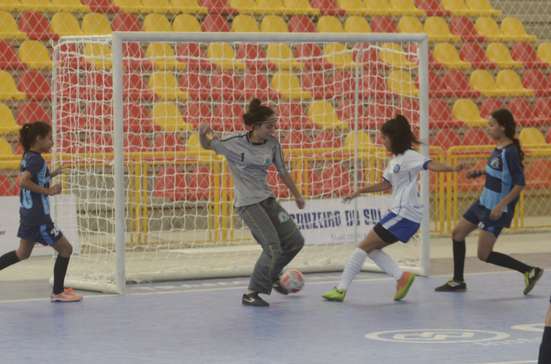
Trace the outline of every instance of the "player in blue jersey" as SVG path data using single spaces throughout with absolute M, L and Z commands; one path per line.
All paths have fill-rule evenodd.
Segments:
M 72 247 L 60 230 L 55 227 L 50 215 L 50 208 L 48 196 L 52 196 L 61 193 L 61 184 L 50 185 L 51 178 L 62 173 L 60 169 L 50 172 L 42 154 L 49 152 L 53 144 L 50 124 L 42 122 L 36 122 L 32 124 L 25 124 L 20 131 L 20 142 L 24 149 L 24 153 L 21 161 L 20 168 L 19 184 L 21 189 L 20 194 L 20 224 L 17 236 L 21 239 L 18 249 L 7 253 L 0 257 L 0 270 L 27 258 L 31 255 L 35 243 L 39 243 L 53 247 L 58 254 L 54 267 L 54 277 L 53 292 L 51 296 L 51 302 L 74 302 L 79 301 L 83 298 L 71 290 L 64 288 L 64 280 L 72 251 Z
M 523 292 L 525 295 L 529 293 L 543 273 L 542 269 L 527 265 L 505 254 L 493 251 L 494 245 L 503 228 L 510 227 L 514 214 L 516 204 L 525 185 L 525 179 L 523 171 L 523 159 L 524 155 L 519 141 L 515 136 L 516 123 L 510 111 L 505 109 L 492 112 L 487 131 L 497 145 L 489 158 L 485 171 L 477 171 L 469 173 L 471 178 L 485 176 L 485 184 L 479 199 L 470 206 L 452 232 L 454 264 L 454 275 L 452 279 L 434 290 L 437 291 L 465 291 L 467 287 L 463 277 L 465 254 L 466 250 L 465 239 L 471 232 L 478 228 L 480 232 L 478 242 L 478 258 L 483 261 L 518 271 L 524 275 L 525 287 Z

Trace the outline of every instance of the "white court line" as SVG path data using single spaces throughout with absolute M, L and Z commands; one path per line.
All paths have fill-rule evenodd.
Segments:
M 201 284 L 197 284 L 198 288 L 194 288 L 188 289 L 184 288 L 167 291 L 132 292 L 127 292 L 125 296 L 139 296 L 162 295 L 166 295 L 186 293 L 209 292 L 243 289 L 247 288 L 247 285 L 226 287 L 219 287 L 199 288 Z M 46 302 L 50 298 L 28 298 L 26 299 L 17 299 L 0 301 L 0 304 L 35 302 Z M 386 277 L 382 278 L 362 278 L 354 280 L 354 282 L 378 282 L 391 280 L 394 281 L 393 277 Z M 516 272 L 502 271 L 496 271 L 494 272 L 487 272 L 467 273 L 466 276 L 475 276 L 501 274 L 512 274 Z M 85 300 L 92 299 L 96 299 L 108 297 L 118 297 L 118 294 L 98 294 L 96 295 L 87 295 L 83 296 Z M 330 284 L 333 283 L 338 282 L 338 277 L 333 279 L 308 282 L 308 285 Z M 444 274 L 442 275 L 438 275 L 430 276 L 430 278 L 440 278 L 449 277 L 449 274 Z M 504 364 L 515 364 L 515 362 L 505 362 Z M 503 363 L 484 363 L 487 364 L 501 364 Z M 518 362 L 518 364 L 525 363 L 523 362 Z M 72 303 L 64 303 L 68 305 Z
M 537 361 L 535 360 L 528 360 L 524 361 L 513 361 L 501 362 L 483 363 L 479 363 L 482 364 L 526 364 L 537 363 Z

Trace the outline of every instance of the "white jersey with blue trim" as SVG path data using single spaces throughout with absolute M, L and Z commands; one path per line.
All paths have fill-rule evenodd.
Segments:
M 414 222 L 420 223 L 422 219 L 423 207 L 419 197 L 418 180 L 419 172 L 427 169 L 430 159 L 428 159 L 421 154 L 410 149 L 401 154 L 394 156 L 389 162 L 383 173 L 383 178 L 392 185 L 392 206 L 390 210 L 399 217 L 405 218 Z

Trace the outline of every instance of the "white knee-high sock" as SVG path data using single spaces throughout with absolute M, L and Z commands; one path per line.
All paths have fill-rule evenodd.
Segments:
M 351 256 L 348 261 L 341 276 L 341 280 L 337 286 L 337 288 L 343 290 L 347 290 L 355 276 L 360 272 L 364 262 L 367 257 L 367 253 L 363 250 L 359 248 L 356 248 Z
M 381 250 L 379 249 L 375 249 L 367 254 L 375 263 L 381 269 L 386 273 L 392 276 L 397 280 L 401 278 L 402 272 L 398 265 L 394 261 L 391 257 Z

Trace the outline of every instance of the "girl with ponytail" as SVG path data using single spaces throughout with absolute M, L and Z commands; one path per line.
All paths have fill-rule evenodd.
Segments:
M 386 121 L 381 128 L 382 137 L 385 148 L 392 154 L 392 158 L 385 169 L 380 183 L 364 187 L 346 197 L 344 201 L 349 201 L 363 193 L 371 193 L 392 190 L 392 208 L 368 234 L 349 259 L 341 276 L 341 280 L 336 287 L 323 294 L 323 298 L 329 301 L 342 302 L 353 279 L 360 271 L 368 256 L 381 270 L 390 275 L 396 280 L 396 291 L 393 299 L 397 301 L 404 299 L 415 278 L 414 274 L 410 272 L 403 272 L 392 258 L 383 251 L 384 248 L 399 241 L 406 243 L 415 235 L 419 228 L 423 213 L 423 207 L 418 197 L 418 176 L 421 171 L 426 170 L 441 172 L 452 172 L 461 170 L 463 166 L 452 167 L 429 159 L 412 149 L 418 142 L 407 119 L 401 115 L 397 115 L 392 119 Z
M 488 161 L 485 171 L 474 171 L 467 175 L 471 178 L 485 176 L 485 185 L 479 199 L 473 203 L 463 216 L 452 232 L 454 267 L 454 275 L 452 279 L 436 289 L 436 291 L 465 291 L 467 287 L 463 277 L 465 254 L 466 250 L 465 239 L 471 232 L 479 228 L 480 232 L 478 240 L 478 258 L 485 262 L 518 271 L 524 275 L 524 285 L 523 294 L 528 294 L 533 288 L 543 273 L 543 269 L 527 265 L 505 254 L 493 251 L 495 243 L 503 228 L 510 227 L 519 196 L 525 185 L 525 179 L 523 169 L 524 154 L 519 141 L 516 137 L 516 124 L 512 113 L 506 109 L 499 109 L 492 113 L 488 125 L 488 135 L 497 143 Z

